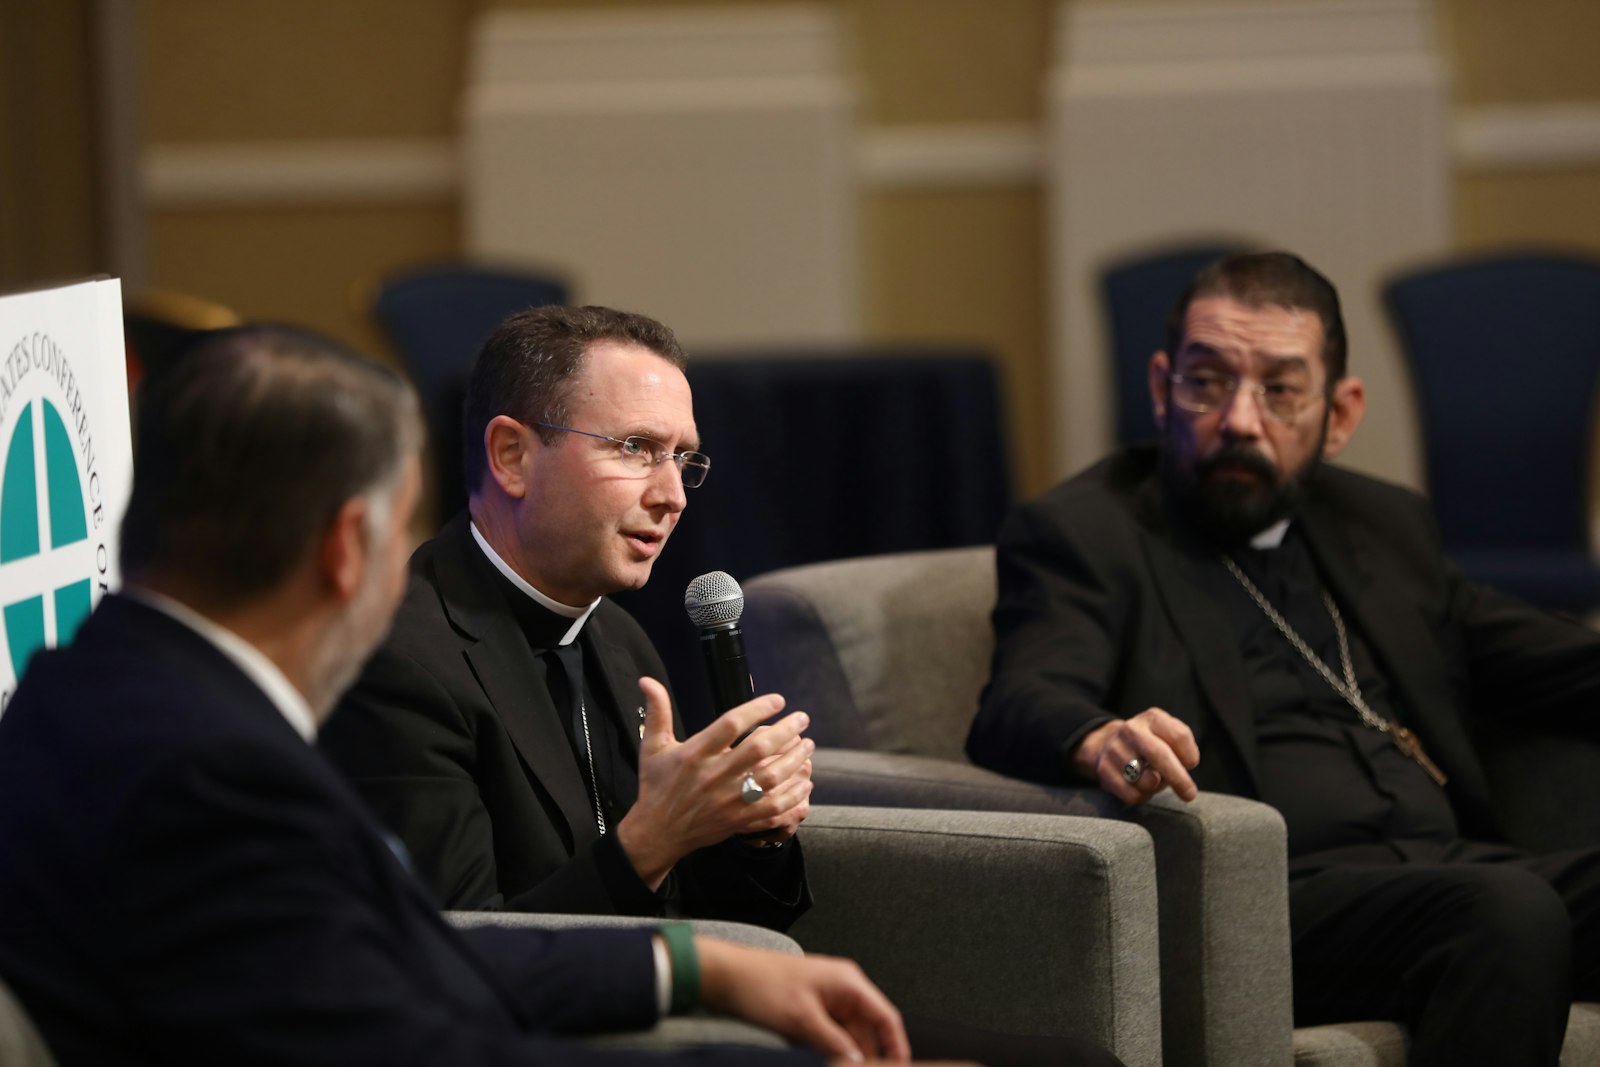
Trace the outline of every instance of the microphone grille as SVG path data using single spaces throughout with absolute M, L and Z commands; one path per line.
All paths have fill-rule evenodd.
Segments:
M 713 571 L 696 578 L 687 587 L 684 599 L 685 610 L 693 624 L 702 629 L 733 625 L 738 622 L 743 610 L 744 600 L 739 583 L 726 572 Z

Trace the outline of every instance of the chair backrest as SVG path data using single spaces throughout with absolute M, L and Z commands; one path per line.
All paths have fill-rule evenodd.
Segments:
M 1165 323 L 1180 294 L 1200 269 L 1225 255 L 1242 250 L 1242 245 L 1219 242 L 1169 247 L 1115 263 L 1105 269 L 1100 278 L 1106 306 L 1116 410 L 1116 440 L 1123 445 L 1152 438 L 1158 435 L 1151 408 L 1146 368 L 1152 355 L 1165 347 Z
M 568 302 L 567 285 L 553 277 L 457 264 L 446 264 L 416 268 L 389 277 L 380 282 L 372 312 L 405 360 L 426 403 L 431 401 L 441 389 L 463 377 L 486 338 L 510 314 L 531 307 Z
M 813 721 L 807 735 L 824 745 L 965 760 L 965 740 L 989 673 L 993 642 L 990 615 L 997 597 L 993 546 L 987 546 L 867 557 L 785 569 L 748 581 L 743 622 L 748 656 L 757 691 L 782 691 L 790 707 L 806 711 Z
M 1600 261 L 1549 255 L 1495 257 L 1427 269 L 1391 281 L 1384 293 L 1413 370 L 1425 446 L 1429 491 L 1446 545 L 1454 548 L 1588 549 L 1587 477 L 1597 376 L 1600 372 Z
M 437 502 L 443 518 L 465 506 L 467 493 L 462 466 L 462 408 L 469 371 L 483 342 L 509 315 L 527 308 L 568 302 L 566 284 L 552 277 L 458 264 L 420 267 L 385 278 L 378 286 L 371 311 L 405 362 L 418 391 L 432 436 Z
M 0 981 L 0 1067 L 55 1067 L 55 1060 L 19 1002 L 3 981 Z

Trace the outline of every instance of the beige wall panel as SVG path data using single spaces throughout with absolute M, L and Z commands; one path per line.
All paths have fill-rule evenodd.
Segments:
M 383 273 L 418 261 L 452 256 L 458 246 L 457 212 L 452 204 L 407 207 L 162 212 L 151 221 L 152 285 L 192 293 L 228 305 L 247 319 L 287 320 L 322 330 L 367 352 L 393 359 L 381 337 L 353 299 L 353 289 Z
M 1005 379 L 1013 462 L 1019 497 L 1033 496 L 1049 486 L 1049 442 L 1043 325 L 1041 196 L 1031 189 L 972 192 L 905 192 L 870 195 L 864 205 L 863 221 L 867 247 L 867 333 L 871 340 L 971 344 L 987 349 L 999 360 Z
M 1442 21 L 1456 76 L 1455 88 L 1457 104 L 1510 103 L 1600 99 L 1600 65 L 1594 61 L 1594 47 L 1600 40 L 1600 4 L 1592 0 L 1444 0 L 1441 6 Z
M 952 122 L 1030 119 L 1040 114 L 1040 85 L 1048 60 L 1050 0 L 1004 0 L 1000 3 L 967 0 L 862 0 L 856 7 L 859 62 L 867 83 L 866 120 L 873 123 Z
M 1035 117 L 1039 112 L 1039 84 L 1046 65 L 1049 0 L 814 0 L 815 5 L 835 8 L 843 18 L 847 34 L 854 38 L 854 64 L 862 80 L 865 124 L 1007 120 Z M 676 8 L 781 6 L 787 0 L 488 0 L 484 7 L 517 10 L 671 9 Z
M 1574 249 L 1600 256 L 1600 168 L 1572 171 L 1470 175 L 1458 178 L 1456 222 L 1459 245 L 1464 251 L 1535 245 Z
M 60 3 L 0 5 L 0 290 L 104 270 L 95 223 L 92 114 L 88 83 L 90 37 L 85 2 L 64 0 Z
M 464 232 L 468 253 L 491 258 L 535 258 L 557 264 L 584 297 L 657 315 L 691 346 L 843 341 L 859 336 L 856 133 L 853 85 L 840 53 L 842 32 L 832 9 L 818 5 L 762 6 L 760 10 L 643 11 L 620 17 L 601 12 L 500 12 L 476 26 L 462 141 Z
M 458 212 L 453 204 L 373 208 L 312 208 L 265 210 L 161 212 L 152 217 L 150 231 L 152 286 L 197 294 L 230 306 L 248 320 L 288 321 L 323 331 L 398 367 L 399 360 L 368 317 L 362 297 L 381 274 L 421 261 L 454 257 L 459 246 Z M 430 535 L 443 519 L 430 476 L 411 530 L 416 538 Z M 432 473 L 434 465 L 430 460 L 423 469 Z
M 289 138 L 442 135 L 454 131 L 465 49 L 465 28 L 473 4 L 468 0 L 201 0 L 141 0 L 142 87 L 148 139 L 159 141 L 243 140 Z

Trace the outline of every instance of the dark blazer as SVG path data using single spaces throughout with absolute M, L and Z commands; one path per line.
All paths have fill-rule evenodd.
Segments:
M 664 913 L 744 921 L 784 930 L 809 904 L 797 838 L 781 850 L 759 850 L 733 842 L 698 851 L 678 864 L 663 895 L 653 893 L 638 879 L 612 834 L 599 835 L 586 780 L 535 663 L 533 653 L 506 600 L 505 582 L 476 543 L 463 513 L 413 556 L 409 588 L 391 631 L 322 733 L 320 744 L 409 848 L 419 874 L 450 908 L 656 915 Z M 603 600 L 580 632 L 588 661 L 601 667 L 607 693 L 597 702 L 624 714 L 616 734 L 633 749 L 618 765 L 629 771 L 636 762 L 640 676 L 668 680 L 647 636 L 625 611 Z
M 86 622 L 70 650 L 38 654 L 0 723 L 0 972 L 20 997 L 63 1067 L 79 1064 L 488 1064 L 661 1062 L 643 1053 L 600 1052 L 551 1039 L 556 1033 L 645 1027 L 655 1020 L 654 968 L 647 933 L 597 930 L 568 936 L 523 930 L 453 931 L 395 857 L 359 799 L 248 678 L 204 639 L 165 613 L 110 595 Z
M 1155 705 L 1181 718 L 1194 730 L 1202 753 L 1195 781 L 1202 788 L 1255 797 L 1257 749 L 1246 670 L 1224 611 L 1210 601 L 1195 567 L 1216 551 L 1187 537 L 1165 512 L 1154 446 L 1124 450 L 1012 513 L 998 539 L 999 600 L 993 616 L 997 640 L 992 675 L 968 740 L 968 753 L 979 764 L 1038 781 L 1061 782 L 1069 775 L 1067 756 L 1086 732 L 1110 717 L 1129 717 Z M 1470 584 L 1444 559 L 1426 501 L 1405 489 L 1325 465 L 1312 476 L 1296 520 L 1332 593 L 1364 637 L 1395 689 L 1395 706 L 1451 780 L 1446 789 L 1468 836 L 1496 836 L 1483 767 L 1472 747 L 1476 716 L 1517 716 L 1555 726 L 1576 727 L 1600 702 L 1600 635 L 1490 589 Z

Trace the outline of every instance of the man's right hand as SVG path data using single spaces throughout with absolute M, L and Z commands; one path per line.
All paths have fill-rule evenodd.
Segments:
M 700 732 L 679 743 L 674 736 L 670 700 L 663 685 L 648 677 L 639 680 L 646 703 L 644 732 L 639 751 L 639 790 L 635 803 L 617 826 L 618 841 L 643 881 L 654 890 L 678 861 L 693 851 L 741 834 L 768 832 L 795 823 L 795 810 L 807 806 L 812 788 L 807 765 L 815 744 L 801 735 L 810 719 L 798 711 L 763 729 L 757 730 L 734 747 L 740 736 L 784 709 L 783 697 L 774 694 L 758 697 L 725 713 Z M 757 802 L 746 804 L 740 795 L 743 778 L 752 771 L 765 792 Z
M 1188 771 L 1199 764 L 1199 752 L 1191 730 L 1185 723 L 1160 708 L 1152 707 L 1129 719 L 1112 721 L 1094 729 L 1079 743 L 1073 755 L 1073 766 L 1081 777 L 1098 782 L 1102 788 L 1130 805 L 1142 803 L 1168 786 L 1184 801 L 1193 800 L 1199 791 Z M 1139 777 L 1130 784 L 1123 770 L 1133 758 L 1141 759 L 1143 770 Z
M 852 961 L 824 956 L 796 956 L 749 947 L 699 935 L 695 940 L 701 971 L 701 1000 L 706 1009 L 760 1025 L 831 1056 L 853 1061 L 868 1059 L 907 1061 L 910 1051 L 899 1011 Z

